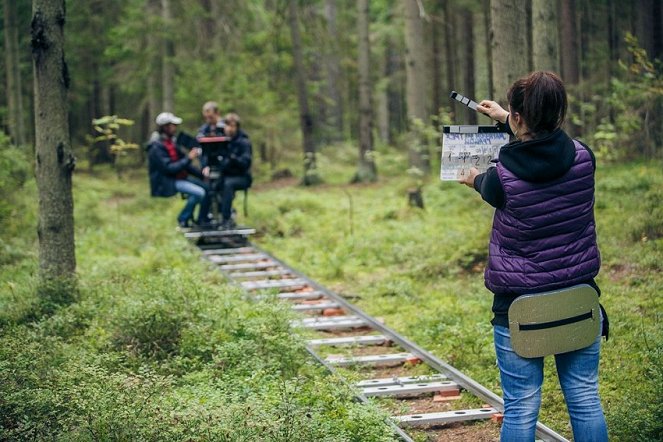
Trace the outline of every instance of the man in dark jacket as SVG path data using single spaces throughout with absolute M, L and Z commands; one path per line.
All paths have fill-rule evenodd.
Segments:
M 193 148 L 186 154 L 178 147 L 176 135 L 177 127 L 183 121 L 171 113 L 165 112 L 157 115 L 156 122 L 158 129 L 158 137 L 151 142 L 148 149 L 149 172 L 151 191 L 151 195 L 157 197 L 170 197 L 179 192 L 187 195 L 187 202 L 178 217 L 178 223 L 180 227 L 189 227 L 189 222 L 193 217 L 195 206 L 200 204 L 197 222 L 200 225 L 207 223 L 210 203 L 206 184 L 202 181 L 204 177 L 203 171 L 192 165 L 192 161 L 199 156 L 199 149 Z
M 227 155 L 223 157 L 220 164 L 222 179 L 220 182 L 221 206 L 221 213 L 223 218 L 222 227 L 227 229 L 235 227 L 234 222 L 231 218 L 233 199 L 237 190 L 244 190 L 249 188 L 252 183 L 252 177 L 250 171 L 252 159 L 252 147 L 248 136 L 240 127 L 241 122 L 239 116 L 234 113 L 230 113 L 225 118 L 225 124 L 224 131 L 226 136 L 230 138 Z
M 224 134 L 225 121 L 221 118 L 219 106 L 215 101 L 208 101 L 203 105 L 202 114 L 205 122 L 199 129 L 197 135 L 198 138 L 205 137 L 212 137 L 223 136 Z

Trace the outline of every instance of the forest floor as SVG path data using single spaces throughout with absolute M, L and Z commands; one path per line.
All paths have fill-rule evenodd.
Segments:
M 252 304 L 206 265 L 173 227 L 181 199 L 150 199 L 144 170 L 129 170 L 121 180 L 103 167 L 96 174 L 78 173 L 74 178 L 78 267 L 80 290 L 75 303 L 44 316 L 37 293 L 36 191 L 33 179 L 12 195 L 13 213 L 3 224 L 0 269 L 0 439 L 44 439 L 53 435 L 66 440 L 89 440 L 138 435 L 147 440 L 165 439 L 220 440 L 389 440 L 380 412 L 351 403 L 349 391 L 337 390 L 307 358 L 300 338 L 288 331 L 289 311 L 270 303 Z M 259 229 L 256 242 L 304 273 L 342 294 L 373 315 L 496 392 L 500 393 L 490 322 L 491 295 L 482 285 L 492 210 L 474 191 L 454 183 L 441 183 L 433 177 L 424 184 L 425 211 L 407 207 L 405 193 L 415 182 L 401 174 L 404 156 L 389 150 L 378 151 L 379 182 L 363 185 L 347 185 L 354 172 L 355 149 L 326 147 L 318 162 L 325 184 L 311 188 L 300 187 L 294 179 L 272 183 L 260 178 L 249 196 L 249 218 L 243 221 Z M 640 162 L 622 165 L 598 165 L 596 213 L 603 266 L 598 280 L 611 323 L 611 338 L 603 347 L 600 378 L 603 402 L 613 440 L 656 440 L 662 431 L 660 401 L 663 385 L 663 301 L 659 295 L 663 287 L 663 170 L 660 163 Z M 567 436 L 571 432 L 552 363 L 547 360 L 541 420 Z M 256 164 L 258 178 L 269 175 L 266 165 Z

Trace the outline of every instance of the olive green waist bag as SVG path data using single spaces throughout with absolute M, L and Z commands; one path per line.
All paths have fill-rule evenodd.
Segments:
M 584 348 L 592 344 L 599 334 L 601 325 L 601 317 L 598 293 L 590 285 L 582 284 L 570 288 L 537 294 L 520 296 L 511 305 L 508 312 L 510 336 L 513 350 L 520 356 L 526 358 L 532 358 L 568 352 Z

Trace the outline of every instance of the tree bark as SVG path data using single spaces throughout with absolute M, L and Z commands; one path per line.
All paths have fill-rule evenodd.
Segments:
M 517 0 L 491 0 L 491 42 L 493 77 L 493 89 L 499 102 L 505 103 L 506 91 L 515 80 L 528 73 L 528 56 L 529 50 L 527 37 L 514 30 L 527 30 L 527 13 L 524 2 Z
M 389 89 L 391 84 L 391 80 L 388 68 L 388 42 L 384 43 L 383 51 L 378 58 L 379 62 L 379 80 L 376 86 L 376 91 L 377 95 L 376 102 L 376 113 L 377 133 L 380 140 L 385 143 L 391 143 L 390 131 Z
M 661 0 L 639 0 L 635 6 L 635 35 L 637 36 L 639 44 L 646 52 L 649 59 L 653 59 L 652 55 L 655 53 L 654 29 L 654 21 L 655 15 L 654 4 L 655 2 L 660 4 Z
M 387 90 L 389 125 L 389 132 L 390 141 L 393 141 L 394 132 L 399 133 L 404 132 L 407 124 L 407 116 L 405 100 L 405 82 L 403 77 L 402 60 L 400 56 L 400 52 L 392 38 L 387 37 L 385 44 L 385 58 L 386 62 L 385 71 L 385 75 L 388 79 Z
M 24 118 L 22 86 L 22 81 L 20 69 L 20 63 L 18 33 L 18 27 L 17 4 L 16 0 L 4 0 L 4 30 L 6 79 L 8 112 L 8 124 L 11 137 L 16 145 L 23 145 L 26 141 L 26 136 Z
M 377 171 L 373 155 L 373 115 L 371 103 L 371 95 L 372 86 L 371 82 L 370 61 L 369 18 L 369 4 L 368 0 L 357 0 L 358 16 L 357 24 L 358 28 L 358 60 L 359 82 L 359 159 L 358 170 L 354 180 L 360 182 L 371 181 L 375 181 L 377 177 Z
M 463 94 L 469 97 L 475 97 L 475 73 L 474 64 L 475 60 L 473 31 L 474 27 L 473 22 L 473 14 L 471 10 L 467 9 L 461 10 L 462 24 L 462 36 L 464 47 L 463 68 Z M 477 112 L 464 106 L 467 117 L 468 124 L 474 125 L 477 124 Z
M 483 0 L 483 15 L 484 23 L 485 41 L 487 57 L 488 88 L 488 97 L 494 97 L 493 80 L 492 51 L 492 44 L 491 21 L 490 4 L 490 0 Z
M 449 1 L 444 1 L 444 34 L 445 56 L 447 90 L 447 94 L 459 87 L 456 84 L 456 65 L 457 57 L 455 52 L 456 44 L 454 20 L 453 11 Z M 455 102 L 451 102 L 451 108 L 454 114 L 456 114 L 459 107 L 457 107 Z
M 578 47 L 578 42 L 576 28 L 576 13 L 575 0 L 561 0 L 561 22 L 560 31 L 561 65 L 562 75 L 564 82 L 570 85 L 578 84 L 579 80 Z
M 165 36 L 163 39 L 163 56 L 162 79 L 162 93 L 163 95 L 162 110 L 168 112 L 174 112 L 175 107 L 174 90 L 175 64 L 175 48 L 171 32 L 165 32 Z M 165 29 L 171 29 L 173 25 L 171 6 L 171 0 L 161 0 L 163 25 Z
M 663 4 L 659 1 L 654 1 L 653 18 L 653 30 L 652 28 L 654 45 L 653 48 L 653 53 L 651 54 L 651 58 L 663 58 Z
M 154 129 L 155 119 L 162 109 L 162 98 L 160 92 L 160 84 L 162 83 L 161 62 L 161 46 L 157 35 L 158 27 L 156 22 L 161 15 L 161 5 L 160 0 L 148 0 L 146 4 L 146 16 L 148 19 L 148 32 L 146 32 L 147 58 L 150 68 L 147 75 L 147 82 L 146 86 L 148 99 L 147 106 L 149 123 L 147 132 L 145 135 L 149 137 Z
M 438 115 L 442 106 L 443 95 L 444 97 L 442 82 L 442 69 L 441 65 L 442 61 L 442 54 L 440 29 L 444 22 L 433 22 L 430 27 L 431 37 L 431 48 L 432 52 L 431 57 L 432 108 L 433 114 Z
M 299 28 L 297 6 L 297 0 L 289 0 L 288 7 L 289 7 L 288 18 L 292 44 L 293 57 L 295 66 L 295 78 L 297 89 L 298 104 L 300 113 L 300 125 L 303 139 L 304 161 L 304 177 L 302 183 L 305 185 L 312 185 L 317 184 L 321 181 L 317 171 L 315 143 L 313 138 L 314 124 L 313 116 L 310 111 L 308 99 L 307 81 L 303 57 L 301 37 Z
M 76 266 L 74 239 L 73 201 L 72 194 L 72 177 L 75 161 L 71 146 L 68 118 L 67 92 L 70 82 L 64 55 L 64 34 L 65 12 L 64 0 L 34 0 L 31 29 L 34 75 L 35 107 L 36 159 L 36 175 L 39 197 L 39 220 L 38 229 L 40 260 L 40 275 L 43 283 L 74 279 Z
M 557 3 L 549 0 L 532 0 L 532 21 L 533 43 L 532 51 L 533 57 L 533 66 L 535 70 L 541 70 L 559 72 L 559 50 L 558 31 L 557 8 Z
M 430 156 L 420 134 L 416 133 L 416 124 L 425 124 L 429 123 L 426 107 L 426 62 L 423 21 L 417 0 L 401 0 L 405 19 L 406 69 L 406 92 L 407 112 L 410 128 L 413 132 L 410 149 L 410 166 L 415 167 L 427 174 L 430 168 Z
M 332 111 L 330 115 L 331 125 L 334 129 L 334 135 L 333 139 L 337 141 L 343 138 L 344 132 L 343 97 L 340 86 L 341 74 L 338 43 L 339 37 L 337 23 L 337 17 L 336 0 L 325 0 L 325 15 L 328 38 L 330 43 L 325 55 L 325 63 L 327 78 L 327 92 L 332 104 Z

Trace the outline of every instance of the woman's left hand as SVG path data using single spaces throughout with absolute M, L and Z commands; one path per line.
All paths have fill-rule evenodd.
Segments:
M 467 175 L 460 179 L 459 182 L 460 184 L 464 184 L 470 187 L 474 188 L 474 182 L 476 177 L 479 173 L 479 172 L 478 168 L 472 167 L 469 171 Z

